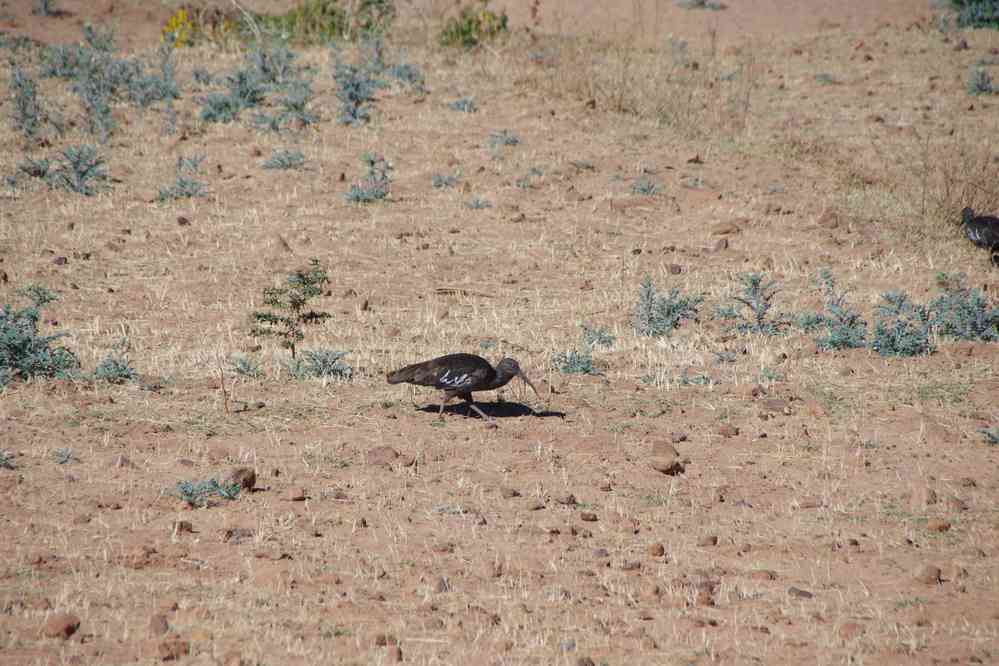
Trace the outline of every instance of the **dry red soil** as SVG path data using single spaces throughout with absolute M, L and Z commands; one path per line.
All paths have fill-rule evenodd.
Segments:
M 236 664 L 813 664 L 997 663 L 999 659 L 999 447 L 988 446 L 980 429 L 999 426 L 999 344 L 940 339 L 932 356 L 886 359 L 867 349 L 825 353 L 798 328 L 776 337 L 735 333 L 711 313 L 738 291 L 738 274 L 761 271 L 781 283 L 775 309 L 791 314 L 822 307 L 816 272 L 828 267 L 871 323 L 882 292 L 901 288 L 924 304 L 938 293 L 938 274 L 962 272 L 995 303 L 999 272 L 958 233 L 960 207 L 999 203 L 980 179 L 996 171 L 999 98 L 967 93 L 969 67 L 999 60 L 999 33 L 943 27 L 924 1 L 738 1 L 721 11 L 686 10 L 670 2 L 562 2 L 508 2 L 511 35 L 468 53 L 436 45 L 437 28 L 453 2 L 404 3 L 386 57 L 418 64 L 428 79 L 423 94 L 398 84 L 379 90 L 368 125 L 340 125 L 329 48 L 300 48 L 300 63 L 313 66 L 317 125 L 273 134 L 254 127 L 250 113 L 231 125 L 202 122 L 197 66 L 218 77 L 243 66 L 243 53 L 207 44 L 178 50 L 176 130 L 162 109 L 116 105 L 117 131 L 100 148 L 112 177 L 111 188 L 92 198 L 30 182 L 0 193 L 0 303 L 23 304 L 16 289 L 41 283 L 61 296 L 44 311 L 44 333 L 62 332 L 88 373 L 124 340 L 139 380 L 116 385 L 82 379 L 14 382 L 0 393 L 0 450 L 12 453 L 12 469 L 0 469 L 0 664 Z M 294 380 L 285 369 L 288 351 L 249 334 L 248 314 L 262 307 L 262 291 L 318 257 L 333 281 L 316 305 L 333 318 L 307 329 L 301 349 L 343 349 L 355 372 L 349 381 Z M 386 384 L 386 371 L 457 350 L 516 359 L 540 387 L 544 402 L 516 382 L 478 404 L 499 423 L 493 430 L 454 404 L 439 422 L 433 391 Z M 64 18 L 33 17 L 29 2 L 0 1 L 0 31 L 51 43 L 78 42 L 84 22 L 115 26 L 124 52 L 151 60 L 175 3 L 63 1 Z M 0 177 L 72 144 L 95 143 L 68 83 L 38 77 L 40 98 L 67 120 L 66 133 L 39 147 L 11 128 L 12 103 L 0 105 Z M 631 316 L 646 275 L 660 288 L 704 296 L 701 314 L 664 339 L 636 336 Z M 193 509 L 175 495 L 178 481 L 223 478 L 243 466 L 255 472 L 254 490 Z M 344 200 L 370 150 L 394 165 L 388 200 L 363 206 Z M 606 328 L 616 340 L 592 354 L 600 375 L 561 374 L 551 356 L 581 347 L 582 324 Z M 160 203 L 156 192 L 175 180 L 177 158 L 201 155 L 208 196 Z M 301 150 L 307 162 L 301 171 L 270 171 L 261 165 L 277 149 Z M 4 49 L 0 90 L 9 90 L 11 56 L 39 75 L 38 55 Z M 226 364 L 234 353 L 259 361 L 263 377 L 238 376 Z M 454 112 L 447 103 L 474 97 L 478 113 Z M 434 189 L 432 175 L 457 175 L 458 187 Z M 640 177 L 659 186 L 652 197 L 632 193 Z M 496 147 L 489 137 L 506 129 L 519 144 Z M 355 45 L 343 44 L 344 61 L 364 57 Z M 256 2 L 252 8 L 279 10 L 291 4 Z

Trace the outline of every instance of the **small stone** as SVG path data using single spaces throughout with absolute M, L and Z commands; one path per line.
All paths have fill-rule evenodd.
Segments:
M 366 455 L 366 462 L 370 465 L 390 465 L 400 455 L 395 449 L 386 445 L 371 448 Z
M 864 634 L 866 630 L 863 625 L 855 622 L 846 622 L 838 629 L 838 634 L 843 641 L 850 641 Z
M 69 639 L 79 628 L 81 621 L 79 617 L 70 613 L 56 613 L 49 616 L 42 626 L 42 635 L 49 638 L 60 638 L 64 640 Z
M 158 652 L 159 656 L 162 661 L 174 661 L 190 654 L 190 642 L 178 638 L 169 638 L 158 644 Z
M 700 547 L 707 547 L 716 546 L 718 543 L 718 536 L 714 535 L 708 535 L 701 538 L 696 544 Z
M 53 264 L 59 266 L 63 266 L 68 264 L 68 258 L 64 256 L 60 256 L 53 259 Z
M 593 556 L 598 559 L 604 559 L 609 557 L 610 555 L 609 551 L 605 548 L 597 548 L 593 550 Z
M 710 228 L 713 235 L 729 235 L 739 233 L 741 229 L 738 223 L 734 221 L 718 222 Z
M 680 275 L 683 271 L 683 267 L 678 264 L 670 264 L 668 267 L 668 272 L 672 275 Z
M 189 521 L 183 520 L 172 521 L 171 528 L 171 533 L 175 535 L 186 533 L 194 533 L 193 524 Z
M 810 591 L 799 588 L 793 586 L 788 588 L 787 592 L 789 596 L 801 599 L 810 599 L 814 597 L 814 593 Z
M 596 666 L 596 665 L 593 659 L 587 656 L 581 656 L 576 661 L 576 666 Z
M 165 615 L 157 613 L 150 617 L 149 626 L 150 634 L 155 637 L 165 635 L 170 629 L 168 621 Z
M 612 482 L 608 480 L 604 480 L 598 485 L 598 489 L 603 492 L 610 492 L 613 488 Z
M 769 570 L 755 570 L 750 574 L 750 578 L 754 580 L 769 581 L 777 580 L 777 576 L 776 572 Z
M 570 493 L 564 495 L 558 496 L 554 498 L 557 503 L 568 506 L 575 506 L 578 502 L 574 495 Z
M 914 577 L 917 582 L 919 582 L 930 585 L 938 584 L 942 583 L 942 570 L 937 566 L 928 564 L 923 566 L 915 573 Z
M 580 512 L 580 520 L 587 522 L 595 522 L 599 519 L 596 514 L 591 512 Z
M 675 431 L 670 433 L 670 439 L 671 443 L 676 444 L 684 442 L 688 440 L 688 433 L 679 431 Z
M 719 427 L 717 431 L 719 435 L 723 437 L 728 438 L 734 437 L 739 435 L 739 428 L 729 424 L 724 424 Z
M 504 487 L 500 489 L 501 498 L 502 497 L 505 499 L 511 499 L 516 498 L 521 496 L 521 493 L 517 490 L 513 488 L 508 487 Z
M 229 484 L 238 484 L 241 490 L 252 491 L 256 483 L 256 473 L 252 468 L 246 467 L 238 467 L 231 472 L 228 478 Z
M 285 499 L 289 501 L 304 501 L 306 498 L 306 492 L 304 488 L 299 486 L 294 486 L 287 489 L 285 493 Z
M 839 227 L 840 223 L 839 215 L 834 211 L 826 209 L 816 220 L 816 225 L 822 228 L 831 230 Z
M 546 505 L 543 501 L 539 500 L 534 500 L 528 505 L 528 510 L 535 511 L 544 509 Z
M 928 531 L 933 532 L 941 533 L 949 531 L 952 526 L 950 522 L 942 519 L 930 519 L 927 523 L 926 527 Z
M 133 469 L 137 467 L 130 459 L 123 455 L 120 454 L 114 457 L 112 465 L 116 468 L 128 468 Z
M 648 546 L 647 549 L 648 554 L 652 557 L 655 558 L 663 557 L 665 554 L 665 546 L 661 543 L 653 543 Z

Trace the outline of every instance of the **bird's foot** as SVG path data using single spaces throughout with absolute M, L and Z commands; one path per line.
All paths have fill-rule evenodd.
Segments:
M 497 421 L 493 418 L 491 418 L 486 421 L 485 427 L 489 429 L 498 429 L 498 425 Z

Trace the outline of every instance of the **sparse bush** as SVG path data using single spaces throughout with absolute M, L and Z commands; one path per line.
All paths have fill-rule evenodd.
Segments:
M 305 158 L 302 152 L 298 151 L 282 150 L 278 150 L 267 160 L 263 164 L 264 169 L 279 169 L 283 170 L 292 169 L 301 169 L 305 162 Z
M 336 96 L 340 100 L 341 106 L 338 118 L 341 124 L 358 125 L 366 123 L 370 120 L 371 106 L 375 99 L 374 93 L 379 88 L 384 86 L 383 82 L 371 77 L 367 69 L 344 63 L 336 63 L 334 76 L 337 84 Z
M 716 317 L 733 322 L 736 329 L 744 333 L 757 333 L 771 336 L 780 334 L 789 322 L 785 315 L 772 313 L 773 299 L 779 291 L 776 281 L 768 281 L 765 276 L 757 273 L 749 273 L 738 276 L 743 288 L 742 294 L 730 296 L 736 302 L 736 306 L 724 306 L 716 311 Z
M 482 42 L 494 39 L 508 30 L 508 18 L 504 10 L 499 15 L 487 8 L 490 0 L 480 0 L 462 8 L 458 16 L 449 18 L 445 23 L 439 36 L 439 41 L 442 46 L 470 48 L 477 46 Z
M 926 307 L 912 302 L 904 292 L 894 291 L 882 295 L 882 303 L 878 308 L 880 319 L 875 327 L 871 348 L 883 356 L 900 356 L 904 357 L 930 354 L 936 349 L 931 339 L 930 313 Z
M 176 65 L 173 59 L 174 55 L 173 44 L 168 42 L 161 45 L 158 50 L 158 74 L 140 75 L 134 77 L 129 81 L 128 92 L 129 101 L 144 109 L 157 102 L 163 101 L 170 102 L 180 98 L 180 90 L 176 80 Z
M 138 373 L 131 365 L 126 356 L 117 352 L 112 352 L 106 356 L 96 367 L 93 374 L 94 379 L 112 384 L 122 384 L 133 381 L 138 377 Z
M 388 67 L 385 71 L 388 75 L 401 82 L 407 84 L 420 93 L 426 92 L 425 83 L 425 78 L 418 66 L 407 63 L 399 63 Z
M 37 90 L 37 85 L 34 79 L 27 75 L 21 67 L 15 67 L 10 85 L 13 104 L 13 123 L 15 128 L 20 131 L 29 139 L 34 139 L 39 136 L 43 128 L 47 116 L 38 99 Z
M 241 488 L 239 482 L 220 482 L 215 478 L 202 481 L 182 481 L 177 483 L 172 494 L 184 501 L 192 507 L 201 508 L 211 506 L 211 498 L 218 497 L 228 500 L 234 500 L 238 498 Z
M 994 0 L 951 0 L 951 5 L 957 12 L 957 23 L 959 27 L 984 28 L 999 29 L 999 3 Z
M 535 179 L 543 177 L 544 173 L 541 169 L 535 167 L 531 167 L 526 175 L 516 180 L 515 184 L 518 188 L 526 190 L 531 189 L 535 186 Z
M 703 301 L 703 296 L 683 296 L 678 288 L 673 288 L 668 295 L 659 295 L 651 278 L 646 276 L 640 288 L 639 297 L 633 316 L 633 327 L 637 335 L 657 337 L 670 335 L 685 320 L 696 319 L 698 308 Z
M 349 24 L 348 14 L 340 5 L 339 0 L 303 0 L 287 12 L 279 15 L 254 14 L 253 18 L 264 31 L 301 44 L 327 44 L 346 35 Z
M 583 334 L 583 340 L 586 347 L 591 349 L 599 347 L 609 348 L 613 345 L 616 339 L 606 328 L 600 327 L 591 327 L 586 324 L 582 324 Z
M 994 427 L 980 429 L 981 434 L 982 433 L 987 444 L 991 446 L 999 446 L 999 426 L 992 426 Z
M 466 207 L 473 210 L 482 210 L 492 208 L 492 203 L 487 200 L 477 197 L 466 203 Z
M 948 276 L 942 295 L 929 303 L 930 324 L 933 330 L 940 335 L 964 340 L 999 341 L 999 307 L 991 305 L 984 293 L 977 289 L 969 289 L 965 284 L 965 276 Z
M 92 145 L 70 146 L 61 153 L 62 161 L 56 169 L 50 173 L 49 182 L 54 186 L 88 196 L 93 196 L 104 187 L 109 177 L 105 167 L 105 160 Z
M 286 363 L 286 369 L 293 378 L 300 380 L 310 378 L 349 380 L 354 372 L 350 365 L 342 361 L 348 352 L 321 349 L 319 350 L 303 350 L 300 357 L 291 359 Z
M 632 185 L 632 193 L 637 195 L 648 196 L 653 196 L 661 192 L 661 186 L 650 179 L 643 176 L 635 181 Z
M 368 153 L 363 156 L 362 160 L 367 166 L 368 171 L 366 179 L 360 184 L 353 184 L 346 195 L 347 201 L 353 203 L 370 203 L 385 199 L 389 193 L 391 182 L 390 173 L 393 168 L 382 156 Z
M 389 30 L 397 14 L 394 0 L 359 0 L 353 7 L 353 13 L 350 20 L 352 32 L 360 37 L 369 37 L 384 34 Z
M 200 85 L 207 86 L 212 84 L 213 80 L 212 74 L 202 67 L 195 67 L 192 72 L 193 79 Z
M 78 359 L 71 351 L 63 347 L 52 346 L 55 341 L 67 335 L 62 333 L 46 336 L 38 334 L 42 307 L 58 299 L 54 293 L 43 287 L 32 285 L 17 291 L 19 295 L 29 300 L 31 304 L 23 309 L 15 309 L 6 303 L 0 311 L 0 388 L 16 380 L 27 380 L 36 376 L 45 377 L 65 378 L 77 376 L 80 366 Z
M 244 355 L 233 355 L 229 360 L 229 365 L 233 371 L 242 376 L 256 379 L 264 376 L 264 373 L 258 362 L 251 358 Z
M 71 448 L 61 448 L 53 451 L 53 458 L 56 464 L 63 465 L 71 463 L 80 462 L 80 459 L 76 456 Z
M 432 186 L 436 189 L 443 189 L 456 186 L 459 181 L 457 176 L 434 174 L 432 177 Z
M 564 374 L 600 374 L 594 365 L 592 354 L 589 347 L 581 351 L 575 350 L 553 354 L 551 358 L 552 365 L 560 372 Z
M 866 343 L 867 324 L 860 314 L 849 307 L 846 298 L 848 292 L 837 290 L 835 279 L 827 268 L 819 272 L 819 280 L 825 296 L 825 311 L 817 313 L 806 313 L 799 318 L 799 326 L 807 332 L 825 326 L 826 334 L 815 338 L 816 346 L 822 350 L 835 350 L 864 347 Z
M 968 93 L 975 96 L 982 95 L 991 95 L 997 92 L 994 87 L 992 78 L 988 71 L 981 67 L 977 67 L 970 70 L 967 86 Z
M 448 103 L 448 108 L 455 111 L 467 113 L 474 113 L 478 111 L 478 107 L 474 99 L 470 97 L 465 97 Z
M 170 186 L 161 188 L 158 195 L 158 201 L 163 202 L 181 199 L 205 196 L 208 191 L 205 183 L 191 177 L 198 173 L 201 164 L 205 157 L 204 155 L 197 155 L 190 158 L 179 157 L 176 168 L 177 174 L 176 181 Z
M 311 259 L 308 270 L 295 272 L 287 278 L 285 286 L 264 288 L 264 304 L 277 311 L 256 311 L 251 314 L 252 325 L 251 334 L 255 336 L 268 336 L 280 338 L 282 346 L 290 350 L 293 358 L 296 358 L 296 345 L 304 339 L 303 325 L 321 323 L 331 317 L 330 313 L 305 309 L 311 299 L 321 295 L 330 281 L 327 273 L 320 265 L 319 259 Z
M 15 470 L 16 466 L 14 462 L 15 455 L 13 452 L 5 450 L 0 450 L 0 469 Z M 0 384 L 0 388 L 2 388 L 2 384 Z
M 191 15 L 186 8 L 182 7 L 168 19 L 161 31 L 161 42 L 169 45 L 173 48 L 180 48 L 192 46 L 197 36 L 198 28 Z
M 494 132 L 490 135 L 489 144 L 494 150 L 502 147 L 519 145 L 520 141 L 519 137 L 510 131 L 505 129 L 498 132 Z

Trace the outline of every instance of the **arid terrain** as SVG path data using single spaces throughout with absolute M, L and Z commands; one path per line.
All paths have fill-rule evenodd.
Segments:
M 268 131 L 253 114 L 278 112 L 278 93 L 228 123 L 203 120 L 204 98 L 249 61 L 238 43 L 206 40 L 173 50 L 179 98 L 142 109 L 119 99 L 110 110 L 115 129 L 100 142 L 70 81 L 44 75 L 44 45 L 81 43 L 85 23 L 115 28 L 117 56 L 156 64 L 162 29 L 181 3 L 126 0 L 56 3 L 66 15 L 33 16 L 31 2 L 0 0 L 0 179 L 15 175 L 26 159 L 54 159 L 70 145 L 93 144 L 111 178 L 91 197 L 26 176 L 0 184 L 0 304 L 25 307 L 20 288 L 41 284 L 60 297 L 43 308 L 41 329 L 80 358 L 79 377 L 9 382 L 0 395 L 0 632 L 0 664 L 160 663 L 244 665 L 311 664 L 999 664 L 999 451 L 981 431 L 999 427 L 999 343 L 932 336 L 933 354 L 887 357 L 868 347 L 827 351 L 798 325 L 780 326 L 776 336 L 740 329 L 716 314 L 741 293 L 740 275 L 758 273 L 777 283 L 771 318 L 822 309 L 818 272 L 828 269 L 873 333 L 882 294 L 899 289 L 925 305 L 959 272 L 997 306 L 999 270 L 960 233 L 962 207 L 999 214 L 999 96 L 969 94 L 971 72 L 999 72 L 999 30 L 959 30 L 925 1 L 730 0 L 719 12 L 648 0 L 506 2 L 510 31 L 473 49 L 443 48 L 436 37 L 454 2 L 404 2 L 383 47 L 384 62 L 412 64 L 426 77 L 422 86 L 392 80 L 375 91 L 368 122 L 341 124 L 336 61 L 361 66 L 373 56 L 365 43 L 290 47 L 314 94 L 308 108 L 318 119 Z M 351 377 L 295 379 L 277 339 L 251 335 L 250 314 L 264 308 L 263 294 L 316 257 L 331 281 L 310 305 L 333 316 L 306 329 L 298 350 L 344 350 Z M 385 383 L 386 371 L 458 350 L 518 360 L 544 399 L 517 382 L 477 397 L 495 429 L 454 402 L 439 421 L 437 391 Z M 645 277 L 659 290 L 702 297 L 698 313 L 664 337 L 636 335 L 634 316 Z M 63 126 L 31 141 L 12 123 L 15 64 L 37 80 L 39 101 Z M 178 482 L 225 479 L 243 466 L 255 472 L 254 489 L 195 508 L 179 497 Z M 364 154 L 382 155 L 391 164 L 389 196 L 369 204 L 347 200 L 365 176 Z M 199 197 L 163 197 L 186 161 L 204 155 L 189 175 L 205 186 Z M 94 379 L 91 373 L 111 353 L 138 372 L 122 384 Z M 301 169 L 263 168 L 278 150 L 302 152 Z M 573 350 L 593 361 L 590 374 L 561 371 Z M 293 3 L 247 2 L 254 11 L 283 12 Z M 583 324 L 610 340 L 587 349 Z

